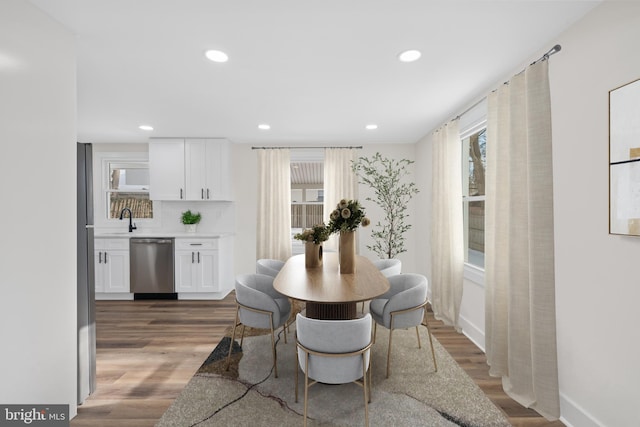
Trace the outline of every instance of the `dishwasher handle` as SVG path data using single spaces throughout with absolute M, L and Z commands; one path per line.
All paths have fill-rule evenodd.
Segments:
M 133 244 L 170 244 L 172 243 L 172 239 L 150 239 L 138 238 L 134 238 L 129 241 Z

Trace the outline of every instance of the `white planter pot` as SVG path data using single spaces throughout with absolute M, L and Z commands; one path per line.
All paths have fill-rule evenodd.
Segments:
M 195 233 L 197 229 L 197 224 L 184 224 L 186 232 L 188 232 Z

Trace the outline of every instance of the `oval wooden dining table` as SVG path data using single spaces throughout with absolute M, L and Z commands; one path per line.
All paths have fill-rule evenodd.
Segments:
M 316 268 L 305 268 L 305 254 L 292 256 L 287 261 L 274 280 L 274 288 L 279 292 L 293 299 L 306 302 L 306 317 L 329 320 L 343 320 L 357 318 L 357 302 L 370 300 L 387 292 L 390 287 L 388 280 L 367 257 L 356 255 L 356 263 L 355 272 L 350 274 L 341 274 L 339 270 L 338 253 L 331 252 L 323 254 L 323 265 Z

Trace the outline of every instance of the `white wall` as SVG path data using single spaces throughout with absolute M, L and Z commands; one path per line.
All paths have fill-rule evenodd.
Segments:
M 640 398 L 640 382 L 638 328 L 640 324 L 638 268 L 640 256 L 640 240 L 636 238 L 608 235 L 608 91 L 640 77 L 640 3 L 610 1 L 602 4 L 556 39 L 552 40 L 529 59 L 535 60 L 556 42 L 562 45 L 562 51 L 550 59 L 553 130 L 556 300 L 559 377 L 562 419 L 568 425 L 578 427 L 635 427 L 640 425 L 640 412 L 636 409 Z M 423 191 L 417 203 L 419 211 L 429 212 L 431 177 L 427 171 L 431 163 L 431 136 L 427 135 L 416 145 L 418 183 Z M 471 323 L 484 338 L 484 295 L 474 284 L 466 280 L 461 315 L 477 320 Z M 428 227 L 426 223 L 419 231 L 418 252 L 430 253 Z M 463 332 L 471 337 L 475 331 L 467 329 Z M 425 274 L 430 275 L 430 266 L 424 265 Z M 496 80 L 496 87 L 503 81 Z
M 0 221 L 3 225 L 0 264 L 2 296 L 0 300 L 0 403 L 5 404 L 69 404 L 72 417 L 76 412 L 76 197 L 76 98 L 74 39 L 68 31 L 27 2 L 20 0 L 3 0 L 0 5 L 0 189 L 3 198 Z
M 251 272 L 255 271 L 256 251 L 257 190 L 257 157 L 256 153 L 249 144 L 233 144 L 233 176 L 235 197 L 236 225 L 235 254 L 234 262 L 236 274 Z M 378 151 L 384 156 L 399 159 L 405 158 L 413 159 L 415 155 L 415 144 L 374 144 L 368 145 L 358 152 L 358 156 L 372 156 Z M 403 272 L 416 271 L 415 228 L 406 235 L 406 246 L 408 252 L 399 256 L 403 263 Z M 359 198 L 365 207 L 367 214 L 375 224 L 380 213 L 374 203 L 364 201 L 365 197 L 372 193 L 361 185 Z M 366 249 L 366 245 L 372 243 L 370 236 L 371 227 L 361 228 L 359 234 L 361 254 L 375 260 L 376 255 Z M 415 226 L 419 218 L 414 212 L 413 201 L 409 208 L 410 216 L 407 220 Z M 415 178 L 412 172 L 409 178 Z
M 553 132 L 557 321 L 560 384 L 563 416 L 577 426 L 603 425 L 612 427 L 639 426 L 640 380 L 640 344 L 637 339 L 640 324 L 638 267 L 640 256 L 640 239 L 608 235 L 608 91 L 640 77 L 640 2 L 605 2 L 558 38 L 563 51 L 550 60 Z

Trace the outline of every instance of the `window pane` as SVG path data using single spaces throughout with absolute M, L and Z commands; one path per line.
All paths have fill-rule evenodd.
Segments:
M 473 201 L 468 203 L 468 228 L 467 239 L 468 247 L 467 262 L 480 267 L 484 267 L 484 247 L 485 201 Z
M 308 202 L 323 202 L 323 189 L 306 189 L 306 199 L 304 199 Z
M 304 200 L 303 197 L 303 190 L 301 189 L 292 189 L 291 192 L 291 199 L 292 203 L 301 202 Z
M 149 174 L 148 165 L 145 163 L 131 163 L 127 164 L 121 163 L 110 163 L 109 166 L 110 171 L 109 182 L 109 189 L 113 190 L 128 191 L 148 191 L 149 187 Z
M 130 208 L 134 218 L 153 218 L 153 204 L 149 197 L 148 193 L 107 192 L 109 211 L 109 219 L 116 219 L 120 217 L 120 212 L 125 208 Z
M 469 187 L 468 196 L 481 196 L 485 195 L 485 180 L 486 158 L 486 129 L 469 137 Z

